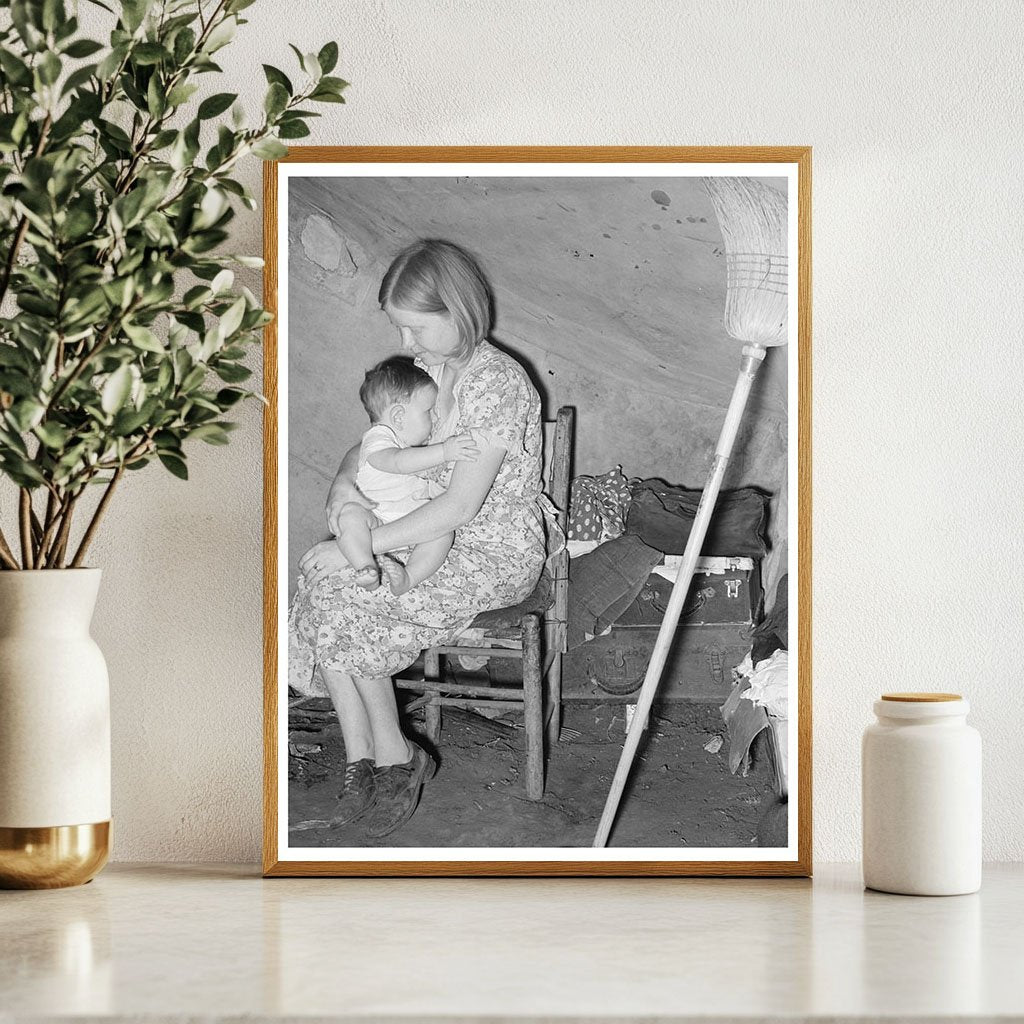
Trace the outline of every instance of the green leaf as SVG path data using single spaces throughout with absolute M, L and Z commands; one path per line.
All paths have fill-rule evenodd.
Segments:
M 106 120 L 99 120 L 97 126 L 105 137 L 116 143 L 117 147 L 127 152 L 131 152 L 132 148 L 131 140 L 124 130 L 120 126 L 113 122 Z
M 183 394 L 187 394 L 202 385 L 205 379 L 206 373 L 205 367 L 200 365 L 195 367 L 184 377 L 179 388 Z
M 10 419 L 21 433 L 26 433 L 38 425 L 46 411 L 45 406 L 31 398 L 23 398 L 13 403 L 7 414 Z
M 218 93 L 207 98 L 201 102 L 197 112 L 200 120 L 210 119 L 219 115 L 228 109 L 237 98 L 237 94 L 231 93 Z
M 80 39 L 73 42 L 67 47 L 63 51 L 66 56 L 77 59 L 88 57 L 104 49 L 104 45 L 96 41 L 88 39 Z
M 152 0 L 122 0 L 122 18 L 125 28 L 132 35 L 141 25 Z
M 337 63 L 339 55 L 338 43 L 332 41 L 324 45 L 319 52 L 318 56 L 318 60 L 321 70 L 324 75 L 329 75 L 334 69 Z
M 221 340 L 225 340 L 237 330 L 241 324 L 242 318 L 246 311 L 246 302 L 244 297 L 239 297 L 220 318 L 217 330 Z
M 38 16 L 41 12 L 41 5 L 34 3 L 29 3 L 24 0 L 15 0 L 10 6 L 10 17 L 22 41 L 30 52 L 38 52 L 46 46 L 46 40 Z
M 322 103 L 331 103 L 344 104 L 346 101 L 341 95 L 334 92 L 318 88 L 309 98 L 314 101 Z
M 220 378 L 227 383 L 239 383 L 247 379 L 251 376 L 252 371 L 240 364 L 234 363 L 220 363 L 215 367 L 215 371 Z
M 162 392 L 166 391 L 173 379 L 173 370 L 171 360 L 165 360 L 160 366 L 157 377 L 156 384 L 157 391 Z
M 186 291 L 182 298 L 182 303 L 185 308 L 189 310 L 193 310 L 197 309 L 212 296 L 212 292 L 210 288 L 200 285 L 196 285 Z
M 42 317 L 51 318 L 57 314 L 57 304 L 55 300 L 46 299 L 37 295 L 23 292 L 16 295 L 17 303 L 26 313 L 33 313 Z
M 5 366 L 12 366 L 21 369 L 28 369 L 29 364 L 27 355 L 19 348 L 13 345 L 5 344 L 0 344 L 0 367 Z M 2 384 L 2 378 L 0 378 L 0 384 Z
M 270 85 L 264 101 L 264 108 L 269 118 L 272 119 L 285 110 L 290 98 L 290 95 L 287 89 L 279 83 L 275 82 Z
M 165 148 L 173 143 L 177 137 L 178 133 L 173 129 L 166 129 L 161 131 L 155 136 L 150 144 L 150 151 L 158 151 Z
M 32 83 L 32 75 L 28 66 L 18 57 L 5 46 L 0 48 L 0 67 L 12 86 L 26 86 Z
M 234 254 L 227 257 L 244 267 L 256 269 L 262 269 L 266 262 L 260 257 L 245 255 Z
M 200 426 L 188 434 L 189 438 L 202 440 L 211 445 L 223 446 L 229 444 L 230 439 L 228 434 L 224 427 L 216 423 L 207 423 Z
M 28 452 L 24 441 L 20 434 L 6 427 L 4 417 L 0 416 L 0 455 L 28 457 Z
M 252 148 L 252 154 L 265 160 L 278 160 L 288 155 L 288 148 L 273 138 L 265 138 L 258 141 Z
M 215 401 L 222 410 L 226 410 L 230 408 L 246 397 L 249 393 L 238 389 L 230 388 L 226 388 L 219 391 L 215 397 Z
M 151 116 L 156 119 L 161 119 L 167 107 L 167 99 L 158 74 L 154 73 L 150 78 L 147 89 L 147 108 Z
M 131 51 L 131 58 L 136 65 L 145 66 L 158 64 L 165 60 L 170 61 L 172 55 L 160 44 L 153 42 L 143 42 L 135 46 Z
M 306 137 L 310 135 L 310 129 L 302 121 L 293 121 L 280 125 L 278 132 L 278 136 L 282 139 L 296 139 Z
M 52 85 L 56 83 L 60 76 L 61 70 L 61 62 L 59 56 L 55 53 L 49 50 L 43 57 L 37 65 L 37 70 L 41 80 L 44 85 Z
M 290 96 L 294 95 L 294 89 L 290 80 L 282 71 L 270 65 L 264 64 L 263 67 L 267 80 L 269 84 L 280 84 L 285 88 Z
M 173 47 L 174 63 L 179 66 L 183 65 L 195 48 L 196 38 L 194 31 L 186 27 L 175 36 Z
M 215 26 L 204 42 L 202 49 L 204 53 L 211 54 L 231 42 L 235 35 L 237 27 L 237 21 L 234 16 L 229 16 Z
M 0 465 L 5 473 L 19 486 L 32 488 L 45 482 L 45 478 L 36 465 L 26 459 L 22 459 L 10 452 L 5 452 L 3 461 Z
M 303 69 L 312 81 L 318 81 L 321 77 L 323 73 L 319 63 L 317 55 L 313 53 L 304 54 L 300 54 L 300 63 Z
M 54 32 L 59 26 L 67 21 L 67 15 L 64 7 L 63 0 L 43 0 L 42 5 L 42 19 L 41 23 L 44 30 L 49 33 Z
M 341 78 L 329 76 L 325 76 L 320 81 L 318 90 L 327 89 L 339 93 L 348 87 L 349 83 Z
M 112 425 L 112 431 L 116 436 L 121 437 L 133 435 L 148 423 L 155 409 L 155 404 L 147 401 L 146 406 L 139 410 L 123 409 L 117 414 Z
M 132 387 L 132 374 L 129 365 L 123 365 L 113 373 L 112 373 L 104 385 L 101 394 L 101 407 L 108 415 L 112 415 L 118 411 L 127 399 Z
M 55 451 L 61 450 L 71 435 L 69 430 L 56 423 L 45 421 L 37 424 L 33 431 L 36 437 L 48 448 Z
M 218 272 L 211 282 L 210 288 L 215 295 L 217 295 L 231 288 L 234 280 L 234 275 L 231 270 L 225 268 Z
M 198 84 L 192 83 L 181 83 L 170 90 L 167 96 L 167 102 L 169 107 L 177 107 L 189 100 L 199 88 Z
M 143 204 L 147 198 L 145 190 L 137 187 L 126 195 L 120 197 L 114 202 L 113 207 L 117 212 L 125 229 L 132 227 L 141 217 Z
M 113 48 L 97 67 L 96 74 L 101 81 L 105 81 L 112 78 L 126 56 L 128 49 L 127 44 L 121 44 Z
M 188 480 L 188 473 L 186 464 L 184 459 L 171 454 L 161 452 L 158 455 L 160 462 L 175 476 L 183 480 Z
M 137 347 L 143 351 L 162 354 L 166 351 L 163 342 L 148 328 L 138 324 L 123 324 L 123 330 Z
M 60 94 L 64 96 L 80 88 L 89 82 L 92 77 L 96 74 L 96 65 L 90 64 L 78 69 L 71 74 L 65 81 Z

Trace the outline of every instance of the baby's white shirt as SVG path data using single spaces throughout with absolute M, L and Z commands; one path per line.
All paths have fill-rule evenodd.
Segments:
M 385 424 L 375 424 L 369 428 L 363 436 L 359 454 L 356 485 L 365 496 L 378 504 L 372 511 L 384 523 L 390 523 L 415 510 L 432 498 L 443 492 L 443 488 L 417 475 L 382 471 L 369 464 L 368 457 L 375 452 L 394 448 L 403 449 L 408 447 L 391 427 Z

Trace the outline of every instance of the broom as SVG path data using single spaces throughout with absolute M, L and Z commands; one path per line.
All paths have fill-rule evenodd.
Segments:
M 596 849 L 605 846 L 656 693 L 709 524 L 751 387 L 769 347 L 786 344 L 788 328 L 787 200 L 781 193 L 750 178 L 734 177 L 704 177 L 702 181 L 712 200 L 726 248 L 727 285 L 725 327 L 731 337 L 743 343 L 741 366 L 712 463 L 640 693 L 637 704 L 593 844 Z

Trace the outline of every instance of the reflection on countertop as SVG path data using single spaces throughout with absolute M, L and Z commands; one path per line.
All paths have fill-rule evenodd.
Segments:
M 943 898 L 898 897 L 863 890 L 857 865 L 821 865 L 814 880 L 728 879 L 261 879 L 255 865 L 112 865 L 93 883 L 75 889 L 0 893 L 0 1019 L 8 1021 L 59 1015 L 158 1016 L 162 1019 L 310 1016 L 462 1018 L 486 1014 L 531 1019 L 557 1016 L 678 1019 L 739 1016 L 896 1017 L 1024 1015 L 1024 989 L 1018 979 L 1024 951 L 1024 865 L 988 865 L 980 894 Z

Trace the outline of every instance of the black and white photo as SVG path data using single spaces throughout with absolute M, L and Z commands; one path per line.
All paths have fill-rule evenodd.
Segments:
M 810 841 L 799 810 L 809 793 L 807 649 L 809 527 L 799 521 L 798 481 L 804 473 L 808 343 L 804 210 L 797 210 L 809 152 L 782 149 L 776 159 L 743 160 L 743 151 L 639 151 L 637 157 L 559 150 L 475 159 L 338 149 L 335 160 L 297 148 L 268 175 L 268 280 L 277 284 L 275 329 L 268 343 L 269 418 L 276 425 L 267 459 L 268 743 L 266 871 L 273 874 L 551 873 L 570 874 L 807 873 Z

